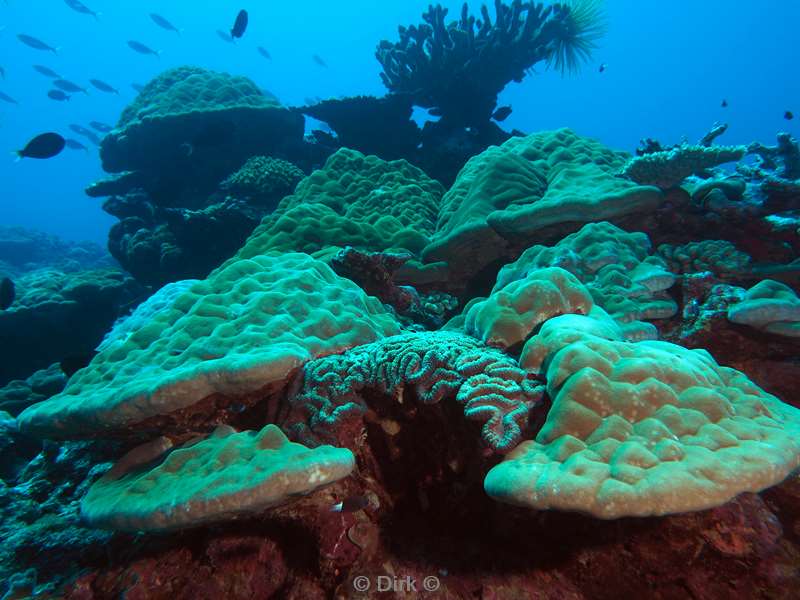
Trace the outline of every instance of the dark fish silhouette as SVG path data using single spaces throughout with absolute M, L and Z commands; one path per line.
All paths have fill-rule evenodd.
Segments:
M 80 353 L 68 356 L 60 361 L 59 365 L 62 371 L 67 377 L 71 377 L 73 375 L 79 370 L 86 367 L 98 353 L 97 351 L 93 350 L 84 353 Z
M 155 24 L 164 29 L 170 31 L 174 31 L 180 35 L 180 30 L 177 28 L 170 22 L 166 19 L 160 15 L 155 13 L 150 13 L 150 17 Z
M 324 59 L 319 56 L 319 55 L 315 54 L 312 56 L 312 60 L 318 65 L 325 68 L 328 68 L 328 66 Z
M 21 42 L 30 47 L 38 50 L 49 51 L 57 54 L 57 48 L 52 47 L 44 42 L 32 36 L 25 34 L 18 34 L 17 37 Z
M 721 103 L 721 107 L 725 108 L 728 107 L 728 103 L 726 99 L 723 99 Z
M 80 125 L 74 124 L 70 124 L 69 127 L 72 131 L 80 135 L 86 136 L 92 133 L 91 131 Z
M 509 106 L 504 106 L 499 108 L 492 114 L 492 118 L 496 121 L 501 122 L 508 118 L 512 112 L 512 108 Z
M 46 159 L 51 158 L 57 155 L 64 149 L 66 142 L 64 138 L 56 133 L 48 132 L 36 136 L 27 143 L 23 149 L 17 151 L 18 158 L 25 158 Z
M 109 125 L 101 122 L 95 121 L 91 121 L 90 126 L 94 129 L 103 133 L 109 133 L 113 128 Z
M 154 50 L 143 44 L 135 40 L 131 40 L 127 42 L 129 47 L 138 53 L 143 54 L 151 54 L 160 57 L 160 52 Z
M 13 303 L 15 299 L 15 286 L 12 280 L 5 276 L 0 282 L 0 310 L 7 310 Z
M 70 149 L 77 150 L 83 150 L 88 152 L 88 148 L 80 142 L 72 138 L 65 138 L 65 146 Z
M 601 73 L 602 73 L 606 70 L 607 66 L 605 63 L 602 63 L 599 67 L 598 71 Z
M 107 93 L 111 93 L 119 95 L 119 91 L 109 84 L 105 83 L 104 81 L 96 79 L 89 79 L 90 83 L 99 90 Z
M 33 69 L 45 76 L 56 79 L 61 79 L 61 77 L 58 73 L 51 69 L 45 66 L 39 65 L 33 65 Z
M 257 49 L 260 55 L 267 59 L 271 60 L 271 56 L 269 52 L 264 48 L 260 46 Z
M 0 92 L 0 100 L 2 100 L 6 102 L 16 104 L 20 104 L 15 99 L 6 94 L 2 92 Z
M 51 90 L 46 94 L 50 99 L 58 101 L 64 101 L 68 100 L 72 97 L 61 90 Z
M 217 35 L 224 41 L 225 41 L 229 43 L 233 43 L 233 38 L 228 33 L 218 29 L 219 30 L 216 30 Z
M 370 504 L 369 498 L 363 495 L 355 495 L 349 497 L 338 503 L 333 505 L 330 510 L 333 512 L 352 513 L 367 508 Z
M 65 0 L 65 4 L 73 10 L 79 13 L 93 16 L 98 19 L 100 13 L 95 12 L 88 8 L 88 7 L 78 0 Z
M 84 135 L 88 140 L 96 146 L 100 146 L 101 142 L 101 140 L 95 133 L 91 131 L 87 131 Z
M 230 34 L 232 39 L 240 38 L 243 36 L 247 28 L 249 19 L 248 14 L 246 10 L 240 10 L 237 16 L 234 24 L 231 30 Z
M 784 118 L 787 120 L 792 120 L 794 117 L 793 113 L 790 111 L 786 111 L 784 114 Z
M 88 95 L 88 90 L 70 81 L 63 79 L 58 79 L 53 81 L 53 85 L 58 88 L 66 92 L 75 93 L 82 92 Z

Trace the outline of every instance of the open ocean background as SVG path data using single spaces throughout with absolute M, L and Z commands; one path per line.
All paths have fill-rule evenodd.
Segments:
M 94 146 L 89 153 L 68 150 L 50 161 L 15 160 L 11 153 L 36 134 L 49 130 L 73 137 L 67 126 L 97 120 L 114 125 L 121 111 L 136 95 L 131 83 L 144 84 L 167 68 L 188 64 L 244 75 L 276 94 L 285 105 L 302 104 L 305 98 L 384 93 L 374 49 L 381 39 L 396 40 L 398 23 L 415 24 L 429 2 L 418 0 L 361 0 L 296 2 L 161 0 L 86 0 L 89 7 L 102 13 L 98 20 L 72 11 L 62 0 L 8 0 L 0 5 L 0 64 L 7 72 L 0 89 L 19 101 L 19 106 L 0 102 L 0 146 L 9 152 L 0 156 L 0 177 L 5 184 L 0 202 L 0 223 L 36 228 L 73 240 L 89 239 L 104 245 L 113 218 L 102 212 L 99 201 L 84 196 L 84 187 L 104 175 Z M 778 131 L 797 133 L 798 120 L 784 121 L 784 111 L 800 112 L 800 81 L 797 77 L 798 57 L 795 52 L 800 3 L 794 0 L 733 1 L 717 0 L 658 2 L 654 0 L 612 0 L 607 3 L 608 30 L 592 60 L 577 76 L 565 77 L 542 68 L 519 84 L 511 84 L 500 97 L 499 106 L 510 104 L 514 110 L 502 127 L 530 132 L 568 126 L 580 134 L 596 137 L 607 145 L 632 152 L 642 137 L 654 137 L 670 145 L 685 136 L 693 142 L 719 120 L 731 125 L 719 143 L 773 142 Z M 91 91 L 61 103 L 48 99 L 49 80 L 32 69 L 33 64 L 44 64 Z M 223 42 L 214 31 L 229 30 L 239 8 L 250 12 L 250 24 L 245 37 L 234 44 Z M 15 38 L 18 33 L 30 34 L 60 49 L 58 56 L 26 47 Z M 180 35 L 158 28 L 147 15 L 157 12 L 185 31 Z M 127 47 L 131 38 L 162 52 L 161 57 L 139 55 Z M 90 88 L 90 77 L 106 81 L 121 91 L 118 97 Z M 461 2 L 443 2 L 452 16 L 460 10 Z M 314 53 L 323 57 L 330 68 L 321 68 L 310 59 Z M 268 61 L 255 51 L 259 45 L 268 49 L 273 59 Z M 597 71 L 601 62 L 608 65 L 603 74 Z M 468 3 L 476 13 L 481 2 Z

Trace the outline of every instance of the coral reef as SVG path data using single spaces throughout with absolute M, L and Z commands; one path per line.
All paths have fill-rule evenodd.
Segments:
M 621 170 L 622 175 L 641 185 L 653 185 L 665 190 L 679 186 L 689 175 L 701 175 L 709 169 L 723 164 L 740 160 L 748 152 L 744 146 L 736 147 L 693 145 L 680 145 L 670 150 L 650 153 L 632 158 Z
M 299 181 L 304 177 L 304 173 L 293 164 L 285 160 L 262 156 L 256 156 L 248 159 L 241 168 L 224 180 L 220 185 L 221 190 L 252 203 L 274 209 L 278 202 L 285 196 L 291 194 Z
M 0 225 L 0 274 L 14 278 L 33 270 L 49 268 L 65 273 L 91 269 L 111 268 L 115 265 L 108 252 L 93 242 L 71 242 L 43 232 L 20 227 L 12 227 Z

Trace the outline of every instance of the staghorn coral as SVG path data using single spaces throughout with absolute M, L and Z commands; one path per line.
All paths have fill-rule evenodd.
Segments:
M 315 357 L 337 352 L 399 332 L 398 326 L 376 299 L 366 296 L 356 285 L 336 275 L 328 266 L 304 254 L 282 254 L 271 254 L 232 262 L 177 295 L 169 308 L 155 312 L 145 324 L 129 335 L 117 336 L 104 347 L 89 366 L 71 378 L 65 391 L 46 401 L 29 407 L 18 418 L 21 430 L 45 437 L 88 437 L 133 429 L 154 418 L 160 431 L 166 431 L 170 422 L 184 428 L 193 410 L 225 411 L 232 400 L 269 387 L 280 387 L 303 363 Z
M 757 491 L 780 482 L 800 464 L 800 411 L 769 395 L 736 370 L 719 366 L 706 351 L 690 350 L 665 342 L 626 343 L 607 325 L 592 323 L 593 316 L 567 315 L 549 320 L 526 345 L 520 365 L 547 378 L 547 391 L 553 402 L 545 423 L 534 440 L 522 443 L 485 477 L 485 490 L 496 499 L 538 509 L 553 508 L 587 513 L 600 518 L 657 515 L 708 508 L 722 504 L 743 491 Z
M 342 355 L 325 357 L 307 364 L 304 370 L 304 385 L 291 400 L 296 412 L 291 428 L 295 435 L 310 444 L 329 435 L 350 417 L 362 415 L 368 408 L 360 393 L 369 388 L 402 401 L 407 389 L 413 389 L 416 398 L 424 404 L 434 404 L 451 395 L 463 406 L 466 418 L 483 423 L 482 432 L 483 441 L 494 451 L 504 453 L 516 446 L 527 426 L 529 413 L 539 402 L 541 391 L 536 381 L 525 376 L 514 360 L 498 351 L 490 349 L 463 334 L 443 332 L 427 332 L 390 337 L 378 342 L 358 347 Z
M 493 24 L 487 7 L 482 7 L 480 19 L 469 15 L 467 2 L 463 5 L 459 19 L 446 23 L 448 10 L 440 5 L 431 6 L 422 16 L 425 24 L 399 28 L 400 41 L 394 43 L 384 40 L 378 46 L 376 56 L 383 68 L 381 79 L 390 92 L 408 94 L 418 106 L 440 108 L 445 119 L 459 125 L 473 125 L 488 121 L 496 102 L 497 96 L 510 81 L 522 81 L 529 68 L 541 61 L 548 61 L 561 70 L 573 70 L 590 55 L 595 40 L 602 32 L 600 11 L 596 2 L 570 3 L 560 2 L 546 7 L 543 3 L 514 1 L 510 5 L 495 0 L 495 20 Z
M 684 144 L 665 151 L 655 152 L 632 158 L 620 171 L 621 175 L 641 185 L 651 185 L 666 190 L 679 186 L 686 178 L 692 175 L 701 175 L 709 169 L 730 162 L 735 162 L 743 158 L 747 152 L 747 148 L 743 146 L 709 146 Z
M 353 454 L 347 449 L 322 446 L 311 449 L 289 441 L 277 426 L 268 425 L 260 431 L 235 432 L 229 427 L 220 427 L 208 437 L 173 449 L 159 440 L 132 451 L 92 485 L 81 503 L 81 515 L 92 526 L 118 530 L 139 531 L 163 531 L 234 519 L 289 502 L 349 475 L 355 466 Z

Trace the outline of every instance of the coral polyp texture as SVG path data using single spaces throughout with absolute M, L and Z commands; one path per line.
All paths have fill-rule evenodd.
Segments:
M 742 301 L 735 304 L 728 309 L 728 319 L 734 323 L 745 325 L 762 330 L 768 333 L 795 338 L 800 338 L 800 297 L 789 287 L 783 283 L 771 280 L 764 280 L 754 286 L 746 292 Z
M 571 233 L 587 222 L 619 219 L 656 210 L 663 200 L 661 190 L 651 186 L 640 186 L 615 175 L 629 157 L 625 153 L 613 151 L 596 141 L 579 136 L 567 129 L 513 138 L 470 159 L 459 174 L 455 183 L 443 197 L 434 240 L 424 249 L 423 256 L 427 261 L 447 261 L 457 270 L 477 270 L 502 256 L 508 243 L 533 243 L 556 232 Z
M 441 197 L 444 192 L 442 185 L 405 160 L 387 161 L 347 149 L 340 149 L 329 158 L 323 167 L 301 181 L 293 194 L 283 199 L 273 214 L 267 216 L 238 253 L 239 257 L 250 257 L 270 250 L 315 252 L 331 246 L 350 246 L 365 250 L 404 249 L 417 252 L 427 244 L 433 231 Z
M 727 146 L 680 145 L 668 150 L 650 153 L 632 159 L 621 169 L 621 174 L 639 184 L 655 186 L 667 190 L 678 186 L 691 175 L 702 175 L 709 169 L 727 163 L 739 161 L 747 152 L 747 148 L 743 146 Z
M 297 167 L 288 161 L 264 156 L 256 156 L 247 160 L 240 169 L 227 178 L 220 184 L 220 188 L 224 191 L 258 204 L 276 204 L 285 196 L 293 192 L 296 185 L 304 177 L 304 173 Z
M 131 335 L 118 336 L 105 346 L 91 364 L 71 378 L 64 392 L 23 412 L 19 417 L 20 428 L 43 436 L 68 437 L 92 436 L 110 430 L 123 430 L 154 417 L 168 417 L 218 395 L 234 398 L 271 386 L 280 386 L 295 371 L 311 358 L 339 352 L 399 332 L 399 327 L 379 302 L 349 281 L 337 276 L 329 267 L 305 254 L 262 255 L 233 262 L 176 296 L 169 308 L 158 311 Z
M 591 317 L 570 315 L 549 320 L 523 350 L 522 365 L 547 379 L 547 391 L 553 402 L 545 423 L 534 440 L 523 442 L 486 476 L 486 492 L 499 500 L 538 509 L 552 508 L 582 512 L 601 518 L 658 515 L 704 509 L 722 504 L 744 491 L 754 492 L 780 482 L 800 464 L 800 412 L 760 389 L 739 371 L 719 366 L 706 351 L 686 349 L 667 342 L 647 341 L 632 343 L 597 334 L 593 325 L 574 325 Z
M 292 501 L 349 475 L 355 466 L 354 457 L 348 449 L 321 446 L 311 449 L 289 441 L 277 426 L 268 425 L 258 432 L 250 431 L 237 432 L 223 425 L 206 438 L 177 448 L 169 448 L 169 443 L 159 439 L 123 458 L 92 486 L 81 502 L 81 516 L 91 525 L 110 529 L 134 531 L 161 531 L 230 520 L 243 516 L 253 515 L 272 507 Z

